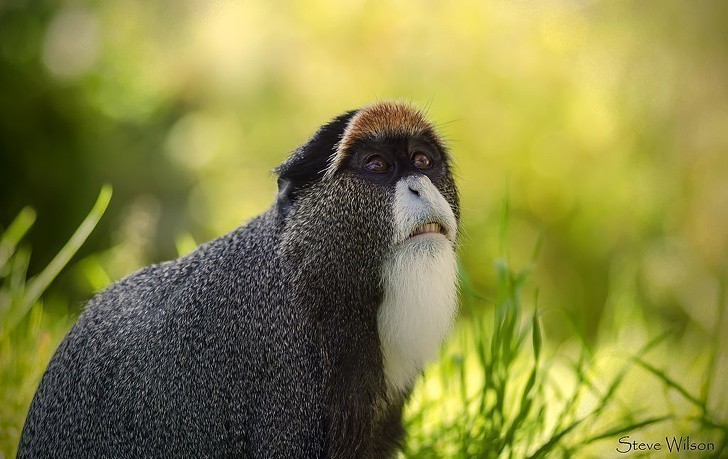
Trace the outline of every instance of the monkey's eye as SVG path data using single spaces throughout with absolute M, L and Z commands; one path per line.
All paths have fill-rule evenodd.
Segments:
M 430 158 L 424 153 L 420 152 L 415 152 L 412 157 L 412 162 L 416 168 L 421 169 L 427 169 L 431 167 L 432 163 Z
M 365 159 L 364 166 L 368 171 L 377 173 L 381 173 L 385 172 L 389 169 L 389 165 L 385 158 L 380 155 L 371 155 Z

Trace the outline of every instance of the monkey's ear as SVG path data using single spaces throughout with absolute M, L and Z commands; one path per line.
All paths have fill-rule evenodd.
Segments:
M 320 128 L 308 141 L 293 152 L 285 162 L 274 170 L 278 175 L 278 190 L 277 205 L 279 213 L 282 217 L 286 216 L 290 207 L 296 199 L 302 190 L 323 178 L 332 156 L 350 120 L 358 110 L 353 110 L 339 116 Z

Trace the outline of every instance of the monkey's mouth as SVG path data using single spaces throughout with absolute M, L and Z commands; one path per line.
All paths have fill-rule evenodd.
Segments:
M 446 232 L 443 226 L 436 222 L 430 222 L 417 226 L 407 238 L 412 238 L 420 235 L 427 234 L 441 234 L 446 236 Z

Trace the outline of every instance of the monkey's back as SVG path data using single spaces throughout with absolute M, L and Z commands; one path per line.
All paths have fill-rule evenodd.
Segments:
M 81 317 L 60 345 L 48 367 L 32 403 L 19 445 L 19 457 L 113 457 L 274 456 L 291 444 L 309 445 L 300 456 L 318 456 L 323 447 L 320 432 L 323 416 L 321 359 L 316 329 L 307 312 L 293 307 L 286 298 L 279 258 L 270 252 L 277 244 L 276 214 L 270 211 L 233 232 L 203 246 L 185 258 L 142 269 L 108 288 L 90 301 Z

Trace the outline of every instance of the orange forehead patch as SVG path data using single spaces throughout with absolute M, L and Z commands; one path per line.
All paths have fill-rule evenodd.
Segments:
M 342 163 L 348 150 L 357 142 L 367 139 L 380 139 L 390 137 L 403 137 L 426 136 L 435 141 L 438 147 L 443 149 L 444 145 L 432 124 L 426 118 L 422 111 L 408 104 L 401 102 L 379 102 L 363 108 L 351 118 L 333 155 L 326 173 L 328 177 L 332 176 Z

